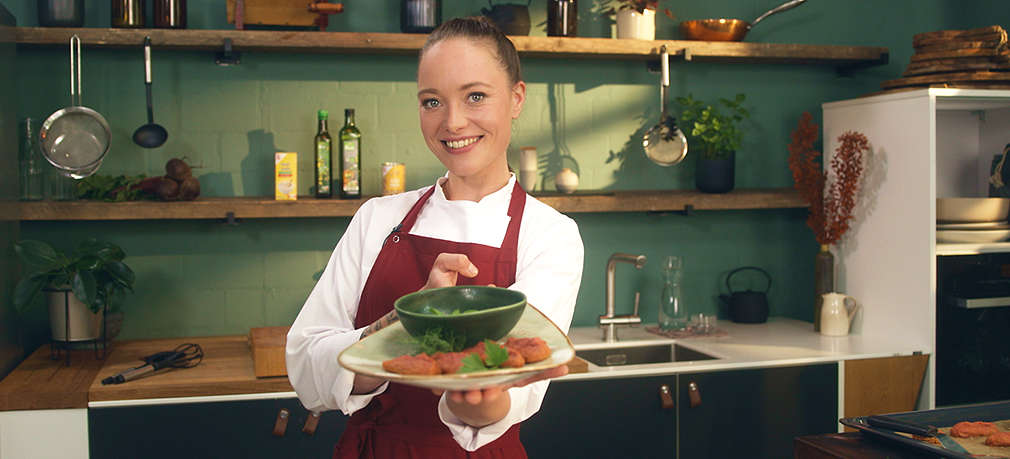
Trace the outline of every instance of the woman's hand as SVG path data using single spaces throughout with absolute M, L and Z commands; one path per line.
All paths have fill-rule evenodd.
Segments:
M 536 373 L 529 377 L 512 384 L 487 387 L 482 389 L 465 391 L 449 391 L 446 395 L 447 405 L 450 410 L 466 424 L 479 428 L 499 421 L 504 418 L 510 408 L 510 399 L 507 390 L 514 387 L 521 387 L 538 381 L 565 376 L 568 372 L 567 364 L 556 367 Z M 432 391 L 437 395 L 441 395 L 445 391 L 436 389 Z
M 427 282 L 422 289 L 426 289 L 455 286 L 460 274 L 468 278 L 476 277 L 478 273 L 477 268 L 464 254 L 440 253 L 436 259 L 429 274 Z

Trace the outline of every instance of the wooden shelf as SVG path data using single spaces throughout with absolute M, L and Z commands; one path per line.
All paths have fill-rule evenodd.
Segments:
M 153 46 L 164 49 L 220 51 L 225 40 L 230 38 L 234 51 L 249 51 L 326 53 L 416 54 L 427 37 L 423 34 L 294 31 L 127 29 L 20 27 L 16 30 L 16 42 L 21 45 L 42 46 L 65 46 L 72 35 L 77 33 L 85 47 L 128 48 L 141 48 L 145 36 L 151 36 Z M 654 41 L 602 38 L 575 38 L 528 36 L 511 36 L 518 50 L 522 56 L 555 58 L 559 57 L 645 60 L 658 58 L 660 48 L 664 43 L 678 59 L 701 62 L 741 62 L 821 64 L 842 67 L 879 65 L 888 63 L 888 48 L 853 46 L 663 40 Z
M 115 203 L 92 201 L 52 201 L 22 202 L 19 206 L 20 220 L 33 221 L 208 219 L 227 219 L 229 214 L 238 219 L 344 217 L 353 215 L 365 200 L 316 199 L 301 197 L 296 201 L 277 201 L 266 198 L 200 198 L 194 201 L 176 202 L 139 201 Z M 792 188 L 738 190 L 724 194 L 707 194 L 696 191 L 678 190 L 591 192 L 570 195 L 548 194 L 535 195 L 538 199 L 563 213 L 628 212 L 676 212 L 708 210 L 728 210 L 800 208 L 807 206 Z

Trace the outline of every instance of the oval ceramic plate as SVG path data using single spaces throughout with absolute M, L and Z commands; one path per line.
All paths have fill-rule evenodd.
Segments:
M 453 390 L 469 390 L 518 382 L 536 372 L 567 364 L 575 355 L 574 347 L 568 337 L 548 318 L 534 307 L 528 305 L 516 325 L 501 342 L 510 337 L 538 337 L 543 339 L 553 351 L 548 359 L 518 368 L 509 368 L 470 373 L 439 375 L 405 375 L 388 372 L 383 369 L 382 362 L 404 354 L 414 354 L 417 350 L 416 344 L 401 324 L 397 322 L 353 344 L 340 353 L 338 360 L 342 366 L 353 372 L 404 384 L 434 389 Z
M 938 229 L 936 232 L 936 238 L 938 242 L 953 243 L 989 243 L 1005 241 L 1010 238 L 1010 229 L 999 229 L 991 230 L 987 229 L 967 230 L 942 230 Z

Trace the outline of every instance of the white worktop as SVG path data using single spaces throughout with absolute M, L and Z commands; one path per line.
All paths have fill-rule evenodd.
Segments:
M 814 332 L 812 323 L 784 318 L 772 317 L 764 324 L 740 324 L 725 320 L 719 320 L 718 328 L 727 331 L 726 336 L 671 339 L 648 332 L 644 329 L 651 324 L 618 328 L 618 343 L 606 343 L 602 341 L 603 331 L 597 327 L 572 327 L 568 334 L 577 350 L 629 345 L 636 346 L 652 344 L 674 343 L 718 358 L 713 360 L 602 367 L 589 363 L 589 372 L 572 374 L 561 379 L 570 380 L 659 375 L 740 369 L 788 366 L 835 362 L 845 360 L 909 355 L 931 352 L 927 345 L 908 342 L 898 333 L 883 337 L 870 337 L 858 335 L 831 337 Z

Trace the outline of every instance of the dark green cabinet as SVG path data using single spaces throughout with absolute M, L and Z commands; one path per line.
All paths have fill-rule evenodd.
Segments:
M 679 458 L 683 459 L 740 457 L 755 458 L 777 458 L 792 457 L 793 438 L 802 435 L 835 432 L 837 424 L 837 363 L 819 365 L 696 373 L 662 376 L 553 382 L 539 412 L 524 423 L 519 431 L 530 458 Z M 662 392 L 668 387 L 674 404 L 664 407 Z M 691 403 L 692 382 L 697 396 L 695 407 Z
M 664 385 L 672 394 L 676 386 L 675 376 L 670 376 L 552 382 L 539 412 L 522 424 L 520 428 L 521 439 L 530 458 L 629 458 L 676 457 L 676 413 L 673 407 L 663 409 L 659 392 Z
M 347 417 L 338 411 L 322 412 L 314 435 L 303 434 L 302 429 L 309 414 L 294 397 L 262 400 L 152 405 L 144 406 L 88 408 L 88 422 L 90 453 L 91 459 L 152 458 L 329 458 L 337 441 L 345 426 Z M 278 413 L 283 409 L 288 411 L 287 425 L 282 436 L 275 436 L 273 432 Z
M 804 435 L 835 432 L 837 428 L 838 389 L 837 384 L 837 363 L 818 365 L 702 373 L 678 375 L 678 422 L 680 458 L 792 458 L 793 438 Z M 692 383 L 696 389 L 698 404 L 692 407 L 690 394 Z

